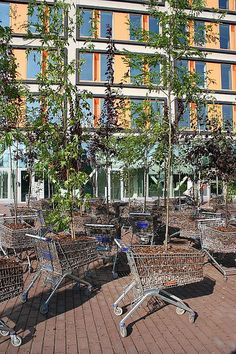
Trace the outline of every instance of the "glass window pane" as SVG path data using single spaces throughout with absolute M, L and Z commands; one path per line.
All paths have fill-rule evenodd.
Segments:
M 178 78 L 180 82 L 183 82 L 184 78 L 184 77 L 188 72 L 188 61 L 186 60 L 179 60 L 176 62 L 177 72 Z
M 10 25 L 10 17 L 9 15 L 10 11 L 10 7 L 9 3 L 6 3 L 0 2 L 0 26 L 5 27 L 9 27 Z
M 8 197 L 8 172 L 4 171 L 0 171 L 0 199 L 7 199 Z
M 80 56 L 81 61 L 80 72 L 80 80 L 91 81 L 93 80 L 93 54 L 91 53 L 81 53 Z
M 83 100 L 81 100 L 80 105 L 80 106 L 82 113 L 83 117 L 82 115 L 81 123 L 83 127 L 88 127 L 92 128 L 94 126 L 93 121 L 94 123 L 93 112 L 93 99 L 91 98 L 87 98 Z
M 205 63 L 201 62 L 196 62 L 195 65 L 195 70 L 198 76 L 198 86 L 202 88 L 206 87 L 205 86 Z
M 222 111 L 223 125 L 224 129 L 229 130 L 231 131 L 233 128 L 233 106 L 231 105 L 223 105 L 222 107 Z
M 142 104 L 143 100 L 139 99 L 132 99 L 131 104 L 131 128 L 137 128 L 137 121 L 140 116 L 140 110 L 142 110 Z
M 27 79 L 36 79 L 40 72 L 41 60 L 41 56 L 40 52 L 36 51 L 37 50 L 33 50 L 28 53 L 27 62 Z
M 32 14 L 29 14 L 28 19 L 29 27 L 29 31 L 33 32 L 31 33 L 35 33 L 39 32 L 41 25 L 41 21 L 39 17 L 39 11 L 37 6 L 34 6 L 32 9 Z
M 231 89 L 231 65 L 229 64 L 221 64 L 221 81 L 222 89 Z
M 230 47 L 230 38 L 229 25 L 225 24 L 220 24 L 220 48 L 227 49 L 231 48 Z
M 152 100 L 151 102 L 152 112 L 153 115 L 155 120 L 161 121 L 163 117 L 164 110 L 164 106 L 163 102 L 156 101 Z
M 205 45 L 205 22 L 201 21 L 195 21 L 194 24 L 194 39 L 195 45 L 201 46 Z
M 101 54 L 100 57 L 100 80 L 103 81 L 107 81 L 107 55 L 105 54 Z
M 222 9 L 228 9 L 229 7 L 229 1 L 227 0 L 219 0 L 219 8 Z
M 151 83 L 158 85 L 160 84 L 160 63 L 156 63 L 155 65 L 151 65 L 149 71 L 150 79 Z
M 112 13 L 110 12 L 105 12 L 101 11 L 100 18 L 100 36 L 104 38 L 107 37 L 108 33 L 107 34 L 107 29 L 110 28 L 112 29 Z
M 159 23 L 158 19 L 155 18 L 150 16 L 149 19 L 149 31 L 153 33 L 159 34 Z
M 197 109 L 198 126 L 198 129 L 203 131 L 206 130 L 207 116 L 207 106 L 202 104 L 203 105 L 200 105 Z
M 26 114 L 27 120 L 28 122 L 32 122 L 39 118 L 40 110 L 40 102 L 36 99 L 35 98 L 32 102 L 27 101 L 26 106 Z
M 140 84 L 142 80 L 142 76 L 143 72 L 140 68 L 132 67 L 130 67 L 130 82 L 133 84 L 138 84 L 138 83 Z
M 9 155 L 8 151 L 5 151 L 1 157 L 0 158 L 0 167 L 7 168 L 9 167 Z
M 138 37 L 137 33 L 133 33 L 136 31 L 141 29 L 142 28 L 141 23 L 141 15 L 136 15 L 130 14 L 130 39 L 133 40 L 137 40 L 138 38 Z
M 82 13 L 82 23 L 80 25 L 80 36 L 91 36 L 92 34 L 92 25 L 93 11 L 91 10 L 83 10 Z
M 178 124 L 179 128 L 190 128 L 190 108 L 189 103 L 185 108 L 183 113 L 179 120 Z
M 63 34 L 64 20 L 64 16 L 63 9 L 61 8 L 59 8 L 55 5 L 50 7 L 49 26 L 50 31 L 56 33 Z

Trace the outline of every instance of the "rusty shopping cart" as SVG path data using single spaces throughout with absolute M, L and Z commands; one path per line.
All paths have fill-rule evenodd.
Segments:
M 22 267 L 19 263 L 14 260 L 10 259 L 11 258 L 0 257 L 0 303 L 10 299 L 18 295 L 22 291 L 23 285 L 23 271 Z M 18 336 L 14 330 L 5 324 L 5 322 L 0 318 L 0 335 L 5 336 L 10 336 L 11 344 L 16 347 L 20 346 L 22 342 L 21 336 Z
M 91 292 L 92 288 L 92 284 L 77 276 L 76 271 L 81 270 L 92 262 L 98 259 L 97 244 L 96 240 L 94 238 L 86 237 L 80 237 L 75 240 L 67 239 L 66 243 L 59 239 L 53 239 L 49 237 L 41 237 L 29 234 L 28 236 L 35 240 L 35 247 L 38 260 L 38 268 L 30 283 L 23 292 L 21 298 L 22 302 L 27 302 L 29 291 L 33 286 L 37 279 L 42 275 L 44 276 L 44 282 L 50 284 L 53 289 L 47 299 L 40 305 L 40 314 L 46 314 L 49 309 L 49 303 L 54 294 L 66 277 L 75 281 L 78 285 L 83 284 L 87 287 L 87 291 Z
M 179 298 L 164 290 L 166 288 L 182 286 L 188 284 L 201 281 L 203 278 L 204 253 L 196 250 L 182 250 L 177 253 L 169 251 L 165 252 L 161 246 L 141 245 L 129 247 L 116 240 L 119 247 L 126 253 L 131 272 L 132 280 L 119 297 L 113 304 L 114 313 L 121 316 L 124 310 L 118 305 L 124 298 L 129 291 L 133 290 L 133 298 L 132 307 L 119 323 L 121 337 L 127 337 L 126 321 L 138 308 L 146 299 L 153 296 L 170 304 L 176 306 L 176 313 L 181 316 L 186 310 L 189 314 L 189 319 L 192 324 L 195 320 L 197 314 Z

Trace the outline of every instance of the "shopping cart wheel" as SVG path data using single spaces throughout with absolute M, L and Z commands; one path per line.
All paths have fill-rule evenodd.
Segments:
M 22 293 L 20 297 L 20 299 L 22 303 L 26 303 L 28 300 L 28 293 Z
M 125 338 L 127 335 L 127 328 L 125 326 L 123 327 L 124 326 L 120 327 L 120 333 L 121 337 Z
M 84 290 L 86 291 L 84 291 L 86 296 L 89 296 L 91 294 L 93 287 L 91 286 L 93 285 L 89 286 Z
M 185 310 L 179 307 L 176 307 L 176 314 L 179 315 L 183 315 L 185 312 Z
M 8 331 L 1 330 L 0 333 L 0 335 L 4 336 L 4 337 L 9 335 L 11 333 Z
M 11 344 L 16 347 L 19 347 L 22 343 L 22 339 L 21 337 L 16 335 L 12 335 L 11 338 Z
M 40 307 L 40 313 L 44 315 L 48 313 L 49 307 L 48 309 L 48 304 L 47 303 L 43 303 Z
M 114 272 L 112 274 L 112 278 L 115 279 L 119 278 L 118 277 L 118 273 Z
M 190 323 L 194 323 L 196 318 L 196 313 L 190 313 L 189 316 L 189 321 Z
M 121 316 L 123 312 L 123 309 L 122 308 L 117 306 L 118 307 L 114 307 L 114 314 L 117 316 Z

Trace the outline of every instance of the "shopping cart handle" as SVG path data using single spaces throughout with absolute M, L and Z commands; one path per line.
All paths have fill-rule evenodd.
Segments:
M 29 234 L 25 234 L 26 236 L 36 239 L 43 241 L 47 241 L 49 242 L 52 240 L 49 238 L 42 237 L 35 235 Z
M 127 246 L 122 242 L 120 241 L 122 240 L 118 239 L 115 238 L 114 240 L 117 245 L 121 250 L 121 251 L 126 253 L 127 252 L 129 251 L 129 247 Z

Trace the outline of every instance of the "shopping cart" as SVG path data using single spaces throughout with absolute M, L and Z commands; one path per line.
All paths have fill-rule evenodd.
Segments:
M 101 224 L 91 223 L 87 223 L 83 226 L 85 226 L 86 234 L 90 236 L 95 238 L 97 242 L 97 251 L 99 252 L 100 256 L 104 261 L 108 260 L 112 258 L 113 260 L 112 275 L 113 279 L 117 279 L 118 275 L 115 270 L 116 269 L 116 265 L 118 250 L 117 246 L 114 242 L 114 239 L 119 237 L 117 233 L 119 232 L 118 230 L 118 226 L 115 224 Z
M 29 292 L 38 278 L 43 274 L 45 284 L 48 283 L 52 286 L 52 291 L 46 300 L 40 305 L 40 314 L 46 314 L 49 309 L 49 303 L 54 294 L 66 277 L 76 281 L 77 285 L 83 284 L 87 287 L 87 291 L 91 292 L 92 288 L 91 284 L 83 279 L 79 278 L 75 273 L 76 270 L 81 269 L 99 258 L 97 250 L 97 243 L 94 238 L 86 237 L 80 237 L 76 240 L 67 239 L 69 241 L 64 242 L 46 237 L 41 237 L 30 234 L 26 235 L 35 241 L 35 248 L 38 259 L 38 268 L 30 283 L 23 292 L 21 298 L 23 303 L 27 301 Z
M 236 268 L 229 269 L 225 268 L 217 259 L 216 254 L 218 254 L 218 260 L 221 256 L 222 260 L 227 254 L 236 254 L 236 230 L 231 232 L 224 232 L 217 229 L 217 227 L 225 225 L 225 220 L 221 219 L 210 219 L 206 220 L 198 221 L 201 232 L 201 246 L 204 251 L 212 263 L 223 275 L 225 280 L 227 280 L 228 275 L 236 275 Z
M 5 257 L 1 257 L 0 260 L 0 303 L 1 303 L 18 295 L 22 291 L 23 283 L 23 270 L 21 265 L 15 261 L 10 259 L 6 259 Z M 16 347 L 20 346 L 22 342 L 22 338 L 16 334 L 16 333 L 12 328 L 8 327 L 2 319 L 0 319 L 0 335 L 5 336 L 10 336 L 11 344 Z
M 189 320 L 192 324 L 195 321 L 196 313 L 179 298 L 171 294 L 164 290 L 166 288 L 181 286 L 191 283 L 198 282 L 203 279 L 203 275 L 204 253 L 194 250 L 185 250 L 177 253 L 171 252 L 165 252 L 161 246 L 141 245 L 129 247 L 116 240 L 117 245 L 126 253 L 131 272 L 132 280 L 130 284 L 125 288 L 123 292 L 113 304 L 114 313 L 121 316 L 124 310 L 118 305 L 124 298 L 129 291 L 133 290 L 133 295 L 134 299 L 132 303 L 132 308 L 119 323 L 121 337 L 127 337 L 127 329 L 125 323 L 128 319 L 148 297 L 154 296 L 166 302 L 176 306 L 176 313 L 181 316 L 186 310 L 189 314 Z
M 33 269 L 31 260 L 34 253 L 34 245 L 32 241 L 26 235 L 26 233 L 36 234 L 37 232 L 36 228 L 26 222 L 30 220 L 36 225 L 38 219 L 38 215 L 36 213 L 31 215 L 21 215 L 17 216 L 17 224 L 22 226 L 22 228 L 11 228 L 10 226 L 15 223 L 15 217 L 9 216 L 5 216 L 0 218 L 0 249 L 4 255 L 4 256 L 8 257 L 10 254 L 14 254 L 18 261 L 25 265 L 30 273 Z
M 133 233 L 140 238 L 140 243 L 147 244 L 151 243 L 152 244 L 153 244 L 154 234 L 153 221 L 153 217 L 151 213 L 147 212 L 133 212 L 129 213 L 129 222 L 132 227 Z

